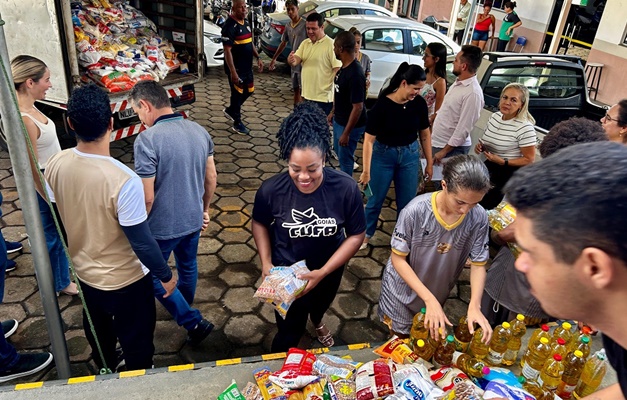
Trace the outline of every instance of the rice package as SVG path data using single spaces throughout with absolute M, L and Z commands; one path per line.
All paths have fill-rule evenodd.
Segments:
M 401 380 L 396 387 L 396 395 L 405 395 L 405 399 L 420 400 L 434 400 L 444 395 L 444 391 L 437 387 L 429 380 L 424 379 L 419 373 L 413 373 Z
M 392 377 L 392 368 L 388 360 L 382 359 L 378 359 L 366 363 L 358 368 L 356 376 L 356 400 L 371 400 L 382 399 L 394 393 L 395 392 Z
M 340 379 L 329 384 L 328 387 L 329 393 L 329 397 L 333 400 L 354 400 L 356 397 L 356 384 L 354 380 L 346 379 Z
M 284 318 L 290 306 L 297 297 L 305 288 L 308 281 L 300 279 L 297 277 L 310 271 L 303 260 L 287 267 L 275 267 L 270 270 L 270 274 L 266 277 L 253 296 L 261 300 L 272 303 L 279 314 Z
M 396 370 L 393 374 L 393 379 L 395 387 L 399 386 L 402 381 L 408 377 L 414 374 L 418 374 L 424 379 L 428 381 L 434 388 L 436 386 L 431 381 L 429 372 L 426 366 L 421 361 L 413 364 L 404 364 L 396 365 Z
M 335 378 L 347 379 L 352 377 L 358 367 L 362 365 L 362 363 L 357 362 L 332 355 L 322 354 L 324 355 L 319 355 L 313 365 L 313 372 L 318 375 L 326 376 L 332 379 Z
M 468 383 L 474 386 L 476 386 L 463 371 L 453 367 L 442 367 L 431 372 L 431 380 L 440 388 L 446 392 L 452 390 L 457 383 L 464 382 Z M 476 387 L 479 395 L 480 395 L 484 392 L 478 387 Z

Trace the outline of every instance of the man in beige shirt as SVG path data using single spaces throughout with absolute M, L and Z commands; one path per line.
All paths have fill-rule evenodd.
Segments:
M 176 287 L 177 280 L 168 266 L 148 226 L 142 181 L 132 170 L 110 156 L 109 139 L 113 124 L 109 100 L 106 93 L 94 85 L 88 85 L 74 91 L 68 103 L 67 113 L 69 126 L 76 132 L 78 147 L 55 154 L 48 162 L 45 175 L 67 232 L 69 251 L 91 319 L 91 324 L 84 313 L 83 322 L 86 336 L 91 346 L 94 359 L 99 368 L 115 369 L 119 361 L 116 354 L 116 341 L 121 344 L 127 369 L 132 370 L 152 368 L 154 352 L 153 337 L 156 321 L 156 312 L 153 292 L 152 273 L 160 280 L 165 290 L 164 298 L 169 296 Z M 93 323 L 98 343 L 95 339 L 90 328 Z
M 315 12 L 306 17 L 306 29 L 308 38 L 301 43 L 297 50 L 292 51 L 288 57 L 288 63 L 292 66 L 302 65 L 302 96 L 304 100 L 315 102 L 328 116 L 333 108 L 333 83 L 335 74 L 343 64 L 335 57 L 333 40 L 324 33 L 323 26 L 324 18 L 319 14 Z

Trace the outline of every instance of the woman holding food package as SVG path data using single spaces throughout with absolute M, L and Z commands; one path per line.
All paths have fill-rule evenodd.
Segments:
M 297 345 L 305 332 L 308 318 L 312 320 L 319 342 L 328 347 L 334 344 L 332 334 L 322 322 L 322 318 L 334 299 L 339 287 L 345 264 L 358 251 L 365 234 L 365 219 L 361 193 L 355 181 L 345 174 L 330 168 L 325 168 L 325 161 L 331 153 L 329 128 L 324 114 L 319 108 L 308 103 L 300 103 L 282 123 L 277 135 L 281 158 L 287 161 L 288 171 L 277 175 L 264 182 L 256 193 L 253 211 L 252 231 L 262 264 L 262 277 L 267 277 L 272 266 L 289 266 L 303 259 L 310 271 L 299 278 L 309 281 L 303 291 L 290 307 L 284 319 L 275 312 L 278 331 L 272 343 L 271 352 L 283 352 Z
M 490 187 L 489 174 L 484 164 L 476 157 L 469 155 L 459 155 L 450 158 L 443 166 L 442 190 L 418 196 L 401 211 L 391 239 L 392 252 L 383 274 L 378 314 L 381 320 L 390 327 L 391 332 L 403 338 L 408 337 L 414 315 L 426 306 L 425 325 L 434 339 L 439 335 L 446 337 L 447 325 L 452 326 L 443 309 L 444 304 L 469 258 L 471 262 L 470 272 L 471 292 L 467 315 L 470 332 L 474 332 L 475 323 L 483 328 L 483 340 L 487 343 L 490 338 L 492 330 L 480 307 L 486 276 L 485 266 L 489 257 L 488 242 L 488 219 L 485 210 L 478 204 Z
M 34 57 L 26 55 L 21 55 L 14 58 L 11 62 L 11 69 L 20 112 L 27 132 L 33 147 L 33 158 L 31 158 L 31 167 L 36 190 L 38 194 L 38 202 L 53 274 L 56 293 L 71 295 L 78 294 L 77 285 L 70 281 L 69 265 L 62 242 L 52 215 L 53 211 L 46 200 L 45 188 L 38 170 L 40 170 L 42 175 L 49 158 L 62 150 L 57 137 L 55 124 L 36 107 L 35 101 L 44 100 L 47 91 L 52 87 L 50 72 L 45 63 Z
M 534 127 L 535 121 L 528 110 L 529 96 L 529 91 L 524 85 L 517 83 L 510 83 L 504 87 L 501 93 L 499 104 L 499 111 L 491 115 L 484 133 L 475 148 L 475 153 L 481 153 L 486 157 L 485 164 L 489 171 L 493 186 L 480 202 L 485 209 L 493 209 L 502 201 L 503 197 L 502 189 L 517 169 L 533 162 L 535 158 L 536 146 L 536 132 Z

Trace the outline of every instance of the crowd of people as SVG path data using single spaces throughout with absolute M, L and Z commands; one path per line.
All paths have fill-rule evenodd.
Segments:
M 426 307 L 425 322 L 432 337 L 444 336 L 452 323 L 442 309 L 463 268 L 470 267 L 471 294 L 467 314 L 469 331 L 481 326 L 485 343 L 491 339 L 492 327 L 518 313 L 536 319 L 567 318 L 585 322 L 602 331 L 609 360 L 618 372 L 619 383 L 601 392 L 609 397 L 627 393 L 627 318 L 619 311 L 627 298 L 627 250 L 624 239 L 627 227 L 627 99 L 610 108 L 600 122 L 577 118 L 555 124 L 539 148 L 543 160 L 535 161 L 536 134 L 529 108 L 529 90 L 516 82 L 503 87 L 498 108 L 472 153 L 470 134 L 485 103 L 476 75 L 483 56 L 479 46 L 463 45 L 452 66 L 456 80 L 447 91 L 443 66 L 447 56 L 435 42 L 426 46 L 425 68 L 402 63 L 369 112 L 365 108 L 369 62 L 359 50 L 360 33 L 354 30 L 340 33 L 333 41 L 322 30 L 323 17 L 315 12 L 301 20 L 296 0 L 287 0 L 290 29 L 283 41 L 295 46 L 289 56 L 295 107 L 277 131 L 279 154 L 288 169 L 263 182 L 254 199 L 251 228 L 265 278 L 275 266 L 288 266 L 304 259 L 310 272 L 299 276 L 308 283 L 285 316 L 276 313 L 277 330 L 270 350 L 277 353 L 298 346 L 310 319 L 321 344 L 333 346 L 333 334 L 324 323 L 324 316 L 337 294 L 346 264 L 376 234 L 381 208 L 393 181 L 395 186 L 397 219 L 390 243 L 390 255 L 383 272 L 378 316 L 394 336 L 407 337 L 415 314 Z M 214 327 L 193 305 L 198 274 L 196 257 L 200 233 L 208 227 L 210 206 L 217 182 L 213 140 L 205 128 L 174 113 L 164 88 L 151 80 L 136 84 L 129 94 L 129 102 L 147 129 L 134 141 L 135 171 L 111 157 L 108 140 L 113 127 L 108 95 L 93 84 L 74 90 L 67 106 L 67 124 L 76 133 L 77 147 L 61 151 L 50 121 L 36 108 L 35 100 L 43 100 L 50 86 L 50 72 L 41 60 L 21 55 L 11 62 L 19 105 L 30 140 L 37 145 L 31 161 L 43 220 L 57 213 L 63 225 L 43 223 L 57 291 L 71 296 L 81 290 L 91 317 L 84 316 L 85 332 L 98 367 L 115 371 L 123 360 L 129 370 L 153 367 L 156 297 L 188 333 L 188 343 L 195 345 L 206 339 Z M 234 132 L 247 133 L 241 118 L 241 105 L 253 91 L 252 58 L 258 57 L 243 19 L 244 1 L 234 0 L 231 18 L 223 30 L 227 74 L 231 90 L 230 106 L 223 111 L 234 120 Z M 0 382 L 31 374 L 45 368 L 52 360 L 50 353 L 21 353 L 0 337 Z M 516 220 L 503 231 L 491 231 L 486 210 L 508 201 L 519 212 Z M 363 171 L 357 180 L 352 177 L 356 148 L 363 138 Z M 433 183 L 436 190 L 423 194 L 420 183 L 432 179 L 435 165 L 442 166 L 442 179 Z M 0 239 L 0 265 L 10 267 L 4 255 L 18 246 Z M 17 321 L 4 321 L 5 337 L 15 331 Z M 69 262 L 73 265 L 79 282 L 69 282 Z M 166 263 L 173 252 L 176 264 L 175 274 Z M 506 243 L 517 243 L 522 253 L 514 254 Z M 489 268 L 491 244 L 498 251 Z M 340 162 L 337 169 L 329 165 L 336 154 Z

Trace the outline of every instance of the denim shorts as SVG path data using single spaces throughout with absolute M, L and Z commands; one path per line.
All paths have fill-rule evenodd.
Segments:
M 489 38 L 489 31 L 483 31 L 475 30 L 473 31 L 472 40 L 475 41 L 487 41 Z

